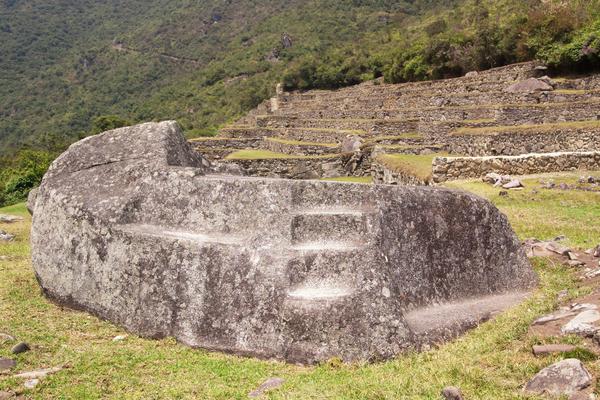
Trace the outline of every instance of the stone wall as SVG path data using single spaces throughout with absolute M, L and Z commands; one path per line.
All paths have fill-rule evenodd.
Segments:
M 210 160 L 218 160 L 237 150 L 248 149 L 257 149 L 262 147 L 263 139 L 259 137 L 241 138 L 210 137 L 212 138 L 199 138 L 188 141 L 194 149 L 205 157 Z
M 223 160 L 222 163 L 234 164 L 239 166 L 244 174 L 250 176 L 293 179 L 314 179 L 338 177 L 351 176 L 369 176 L 371 173 L 371 164 L 370 153 L 365 152 L 361 153 L 355 153 L 339 154 L 328 157 L 310 157 L 288 158 L 264 159 L 231 159 Z
M 340 146 L 331 146 L 315 144 L 298 143 L 273 140 L 268 139 L 264 141 L 264 147 L 269 150 L 274 152 L 295 155 L 322 155 L 326 154 L 339 153 L 341 149 Z
M 497 109 L 494 117 L 499 125 L 528 124 L 537 124 L 570 121 L 595 120 L 600 118 L 600 103 L 596 100 L 592 100 L 575 103 L 571 102 L 561 103 L 546 103 L 534 105 L 527 104 L 521 105 L 504 106 Z
M 516 155 L 532 153 L 547 153 L 561 151 L 571 152 L 576 151 L 593 151 L 599 149 L 600 137 L 600 130 L 587 128 L 573 128 L 568 127 L 558 127 L 552 130 L 537 132 L 533 131 L 493 132 L 483 135 L 460 135 L 450 136 L 446 139 L 449 151 L 454 154 L 469 156 L 502 155 Z
M 436 157 L 433 162 L 433 182 L 439 183 L 451 180 L 483 177 L 487 174 L 492 172 L 509 175 L 519 175 L 576 170 L 600 170 L 600 152 L 564 152 L 540 154 L 527 154 L 518 156 L 462 157 Z

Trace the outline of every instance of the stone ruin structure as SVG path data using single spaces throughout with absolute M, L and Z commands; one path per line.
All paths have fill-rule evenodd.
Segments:
M 522 169 L 533 173 L 580 168 L 600 169 L 600 75 L 569 79 L 547 78 L 545 68 L 532 63 L 522 63 L 480 72 L 472 72 L 461 78 L 401 84 L 385 84 L 375 81 L 333 91 L 317 90 L 289 93 L 283 92 L 279 86 L 275 97 L 232 125 L 222 129 L 216 138 L 197 138 L 191 143 L 211 161 L 238 165 L 247 175 L 292 178 L 326 178 L 344 176 L 373 176 L 375 183 L 429 184 L 495 172 L 503 174 L 518 174 Z M 393 169 L 382 155 L 422 155 L 432 167 L 429 177 L 413 176 L 410 171 Z M 239 149 L 268 150 L 277 155 L 256 152 L 255 156 L 236 157 Z M 349 152 L 342 142 L 358 138 L 362 143 L 359 150 Z M 449 169 L 446 157 L 460 157 L 461 170 Z M 497 162 L 486 162 L 486 168 L 481 168 L 481 161 L 470 157 L 500 157 Z M 503 156 L 525 156 L 506 161 Z M 570 160 L 564 164 L 555 160 Z
M 52 164 L 38 191 L 31 195 L 28 206 L 32 212 L 32 259 L 35 273 L 45 295 L 59 304 L 86 311 L 113 322 L 138 335 L 153 338 L 172 336 L 188 346 L 310 364 L 337 356 L 346 361 L 386 359 L 406 350 L 452 337 L 522 299 L 537 280 L 505 216 L 489 202 L 468 193 L 434 188 L 243 177 L 218 174 L 207 160 L 189 147 L 175 122 L 161 122 L 116 129 L 76 142 Z

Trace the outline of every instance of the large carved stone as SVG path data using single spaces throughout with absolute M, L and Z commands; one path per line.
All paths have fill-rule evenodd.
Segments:
M 338 356 L 345 360 L 371 360 L 388 358 L 404 350 L 454 336 L 500 310 L 519 301 L 535 283 L 535 276 L 505 217 L 488 201 L 464 192 L 441 189 L 224 176 L 213 174 L 204 159 L 189 148 L 175 122 L 145 124 L 111 131 L 75 143 L 54 162 L 29 205 L 33 213 L 32 256 L 35 272 L 46 296 L 60 304 L 87 311 L 145 337 L 157 338 L 171 336 L 190 346 L 296 362 L 309 363 Z

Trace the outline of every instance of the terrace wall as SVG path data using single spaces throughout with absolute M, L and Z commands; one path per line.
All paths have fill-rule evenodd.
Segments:
M 436 157 L 433 162 L 433 171 L 432 180 L 436 183 L 452 180 L 484 177 L 487 174 L 493 172 L 505 175 L 519 175 L 576 170 L 600 170 L 600 151 L 594 152 L 564 152 L 541 154 L 528 154 L 517 156 L 477 157 Z

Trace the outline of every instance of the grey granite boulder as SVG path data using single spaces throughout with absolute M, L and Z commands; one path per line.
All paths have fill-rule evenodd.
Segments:
M 540 79 L 534 78 L 530 78 L 528 79 L 511 85 L 505 89 L 506 92 L 513 93 L 530 93 L 542 91 L 552 91 L 554 88 L 548 83 Z
M 486 200 L 464 192 L 443 189 L 238 177 L 214 174 L 205 159 L 190 149 L 175 122 L 145 124 L 111 131 L 76 142 L 52 164 L 30 206 L 33 212 L 32 257 L 37 278 L 46 296 L 60 304 L 84 310 L 123 326 L 132 333 L 153 338 L 172 336 L 189 346 L 303 363 L 317 362 L 337 356 L 347 361 L 386 359 L 404 350 L 450 338 L 522 299 L 537 280 L 505 216 Z
M 576 393 L 583 389 L 587 388 L 592 382 L 592 377 L 579 359 L 565 359 L 541 370 L 532 380 L 528 382 L 524 388 L 525 392 L 537 394 L 545 394 L 554 396 L 571 395 Z

